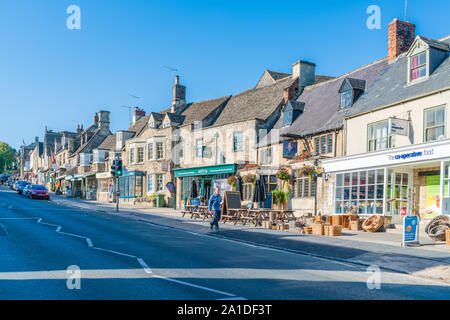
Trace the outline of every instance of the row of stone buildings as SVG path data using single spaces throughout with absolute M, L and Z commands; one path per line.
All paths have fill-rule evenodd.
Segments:
M 448 202 L 448 164 L 450 160 L 450 139 L 446 107 L 449 101 L 450 73 L 449 36 L 438 41 L 415 35 L 415 25 L 395 19 L 389 26 L 387 57 L 373 62 L 337 77 L 316 75 L 314 63 L 301 60 L 293 64 L 291 74 L 266 70 L 253 88 L 240 93 L 211 100 L 186 103 L 186 88 L 176 76 L 171 106 L 164 111 L 148 113 L 136 107 L 130 128 L 111 134 L 109 127 L 109 111 L 100 111 L 95 114 L 94 123 L 87 129 L 79 127 L 76 132 L 55 132 L 46 129 L 43 141 L 21 148 L 21 175 L 49 185 L 61 182 L 64 191 L 68 187 L 75 196 L 101 201 L 113 201 L 113 180 L 110 173 L 111 161 L 120 156 L 124 162 L 124 174 L 119 181 L 120 201 L 141 206 L 151 205 L 154 195 L 163 195 L 166 206 L 182 207 L 190 196 L 194 180 L 200 195 L 208 199 L 215 183 L 226 189 L 231 187 L 226 183 L 229 176 L 241 176 L 243 180 L 243 205 L 252 201 L 255 178 L 264 180 L 268 194 L 284 186 L 276 176 L 280 167 L 289 170 L 289 207 L 298 212 L 344 213 L 351 206 L 356 206 L 360 214 L 376 213 L 393 216 L 394 221 L 405 214 L 415 214 L 425 217 L 436 215 Z M 433 156 L 425 155 L 425 148 L 434 150 Z M 175 193 L 169 192 L 168 183 L 173 183 Z M 423 152 L 421 157 L 402 156 L 418 153 Z

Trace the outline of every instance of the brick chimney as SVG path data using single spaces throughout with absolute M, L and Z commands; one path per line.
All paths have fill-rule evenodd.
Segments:
M 415 38 L 415 25 L 409 22 L 401 21 L 395 18 L 388 26 L 388 61 L 391 62 L 395 60 L 401 53 L 405 52 L 409 49 Z
M 294 100 L 295 98 L 297 88 L 298 90 L 298 85 L 299 84 L 295 83 L 289 87 L 285 88 L 284 91 L 284 103 L 286 103 L 290 100 Z
M 133 124 L 141 118 L 146 116 L 146 112 L 138 107 L 135 107 L 133 113 Z
M 185 107 L 186 103 L 186 87 L 182 85 L 180 85 L 179 81 L 179 77 L 178 74 L 175 78 L 175 83 L 173 87 L 173 99 L 172 103 L 171 110 L 172 113 L 176 113 L 180 111 Z

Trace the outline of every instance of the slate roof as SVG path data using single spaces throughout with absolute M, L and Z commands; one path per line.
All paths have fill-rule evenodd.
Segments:
M 274 84 L 248 90 L 231 97 L 214 124 L 215 126 L 228 124 L 241 121 L 256 119 L 266 120 L 276 109 L 282 103 L 284 96 L 284 89 L 292 85 L 298 79 L 292 79 L 292 76 L 279 80 Z
M 191 103 L 185 109 L 181 114 L 185 117 L 184 120 L 183 125 L 188 125 L 197 121 L 202 121 L 206 119 L 211 113 L 215 111 L 227 101 L 231 96 L 227 96 L 223 97 L 214 99 Z
M 169 117 L 169 118 L 171 122 L 182 123 L 183 123 L 183 122 L 185 118 L 183 115 L 181 115 L 173 113 L 168 112 L 168 113 L 165 114 Z
M 288 77 L 292 76 L 290 75 L 292 74 L 277 72 L 269 70 L 267 70 L 267 71 L 275 81 Z
M 386 70 L 376 81 L 367 93 L 362 96 L 351 109 L 347 112 L 346 116 L 352 116 L 382 107 L 397 103 L 430 92 L 450 87 L 450 56 L 447 56 L 443 61 L 431 75 L 428 79 L 409 85 L 407 83 L 407 69 L 408 57 L 403 53 L 396 61 L 388 65 Z M 450 38 L 445 40 L 446 43 L 450 43 Z
M 306 87 L 296 101 L 305 103 L 304 113 L 288 127 L 281 129 L 281 134 L 288 136 L 297 136 L 297 137 L 315 134 L 343 127 L 343 121 L 346 111 L 340 109 L 340 97 L 339 90 L 346 78 L 365 80 L 367 88 L 371 86 L 377 78 L 387 67 L 387 57 L 338 77 L 321 83 Z M 274 128 L 282 128 L 282 119 L 279 119 Z
M 112 134 L 112 135 L 107 136 L 103 141 L 97 148 L 97 149 L 106 150 L 112 150 L 116 148 L 116 134 Z
M 144 116 L 136 121 L 134 124 L 131 124 L 128 130 L 130 132 L 134 132 L 135 134 L 134 136 L 136 137 L 140 135 L 147 126 L 150 116 Z
M 445 41 L 439 40 L 435 40 L 427 38 L 422 36 L 418 36 L 418 38 L 419 38 L 430 46 L 441 50 L 449 50 L 449 39 L 443 40 Z

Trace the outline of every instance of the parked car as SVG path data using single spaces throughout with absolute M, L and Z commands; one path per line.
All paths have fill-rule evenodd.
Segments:
M 31 185 L 27 187 L 26 194 L 25 196 L 28 198 L 35 199 L 41 199 L 50 200 L 50 196 L 48 191 L 45 186 L 41 185 Z
M 16 185 L 16 189 L 19 195 L 21 195 L 23 193 L 23 189 L 29 184 L 30 184 L 29 182 L 25 181 L 19 181 Z
M 14 185 L 16 181 L 11 181 L 9 186 L 11 187 L 9 188 L 13 190 L 14 189 Z

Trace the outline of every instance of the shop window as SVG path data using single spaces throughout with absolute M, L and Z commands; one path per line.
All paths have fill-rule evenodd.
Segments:
M 303 198 L 314 197 L 316 193 L 316 181 L 310 179 L 309 175 L 300 175 L 295 179 L 294 183 L 294 187 L 295 191 L 293 193 L 294 197 L 299 198 Z
M 160 142 L 157 142 L 156 145 L 156 160 L 160 160 L 164 159 L 164 143 Z
M 425 52 L 414 56 L 410 58 L 410 63 L 411 81 L 426 77 L 427 72 L 426 67 L 426 54 Z
M 243 132 L 241 131 L 239 132 L 235 132 L 233 136 L 233 151 L 235 152 L 242 151 L 243 149 Z
M 335 210 L 337 214 L 346 213 L 351 206 L 357 206 L 359 214 L 383 214 L 384 178 L 384 169 L 379 170 L 373 170 L 339 174 L 336 175 L 335 199 Z
M 251 183 L 244 183 L 243 186 L 243 200 L 246 201 L 252 201 L 253 195 L 253 184 Z
M 395 147 L 394 137 L 390 135 L 389 128 L 389 120 L 385 120 L 376 123 L 368 124 L 368 151 L 370 152 L 374 151 L 383 150 Z
M 438 140 L 445 138 L 445 109 L 444 105 L 439 107 L 430 108 L 425 110 L 425 123 L 424 127 L 425 133 L 425 140 L 426 142 Z

